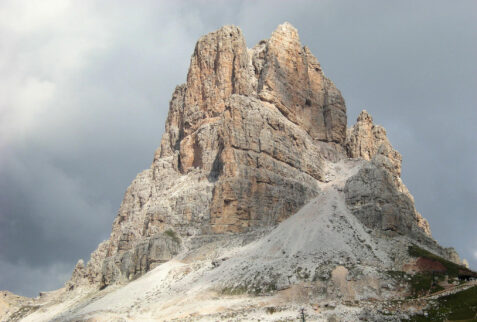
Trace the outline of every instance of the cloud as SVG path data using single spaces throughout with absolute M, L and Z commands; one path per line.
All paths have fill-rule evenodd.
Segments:
M 4 268 L 22 267 L 20 272 L 38 277 L 56 271 L 63 277 L 71 270 L 79 257 L 87 259 L 98 243 L 109 236 L 112 222 L 126 188 L 137 172 L 149 166 L 161 135 L 171 93 L 176 84 L 184 81 L 188 62 L 196 36 L 189 36 L 189 29 L 199 32 L 194 26 L 197 22 L 181 23 L 179 19 L 181 7 L 166 3 L 158 5 L 152 3 L 144 8 L 125 2 L 117 6 L 106 6 L 102 2 L 86 1 L 79 3 L 63 1 L 43 1 L 40 7 L 33 1 L 2 2 L 0 10 L 0 33 L 2 40 L 0 55 L 0 116 L 0 256 Z M 24 295 L 33 295 L 55 283 L 58 288 L 65 281 L 54 278 L 39 279 L 33 284 L 30 277 L 11 273 L 0 280 L 0 289 L 6 288 Z
M 45 267 L 39 266 L 34 266 L 23 263 L 17 263 L 13 264 L 0 258 L 0 270 L 2 273 L 0 277 L 0 284 L 2 288 L 10 290 L 17 288 L 20 280 L 23 283 L 22 292 L 31 296 L 38 296 L 39 290 L 44 291 L 48 291 L 56 289 L 61 285 L 63 285 L 70 276 L 72 269 L 70 263 L 55 261 Z

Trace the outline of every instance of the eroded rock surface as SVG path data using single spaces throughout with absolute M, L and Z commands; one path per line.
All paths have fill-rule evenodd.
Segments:
M 123 282 L 135 279 L 161 264 L 170 260 L 180 252 L 181 248 L 181 240 L 171 229 L 164 233 L 155 235 L 144 240 L 137 244 L 132 248 L 124 252 L 119 252 L 112 256 L 106 258 L 102 266 L 102 277 L 100 287 L 102 288 L 116 282 Z
M 355 125 L 349 129 L 345 145 L 349 156 L 353 158 L 359 158 L 370 161 L 358 174 L 349 179 L 345 187 L 346 195 L 346 201 L 355 215 L 371 228 L 397 232 L 401 234 L 408 234 L 420 239 L 421 233 L 430 238 L 431 234 L 429 224 L 415 209 L 414 199 L 400 179 L 402 157 L 391 145 L 387 137 L 385 129 L 373 123 L 373 119 L 364 109 L 358 117 Z
M 386 167 L 390 172 L 399 177 L 401 174 L 401 166 L 402 158 L 398 151 L 393 149 L 387 137 L 386 131 L 383 127 L 374 124 L 371 115 L 365 110 L 363 110 L 358 117 L 356 124 L 347 130 L 347 135 L 345 145 L 350 158 L 361 158 L 365 160 L 370 160 L 377 155 L 381 155 L 388 158 L 389 166 Z
M 277 28 L 273 33 L 265 48 L 263 69 L 259 72 L 258 93 L 260 98 L 273 104 L 289 119 L 306 130 L 313 139 L 342 143 L 346 136 L 346 110 L 343 98 L 332 82 L 324 76 L 320 64 L 307 47 L 301 46 L 297 30 L 289 24 L 285 23 Z
M 345 189 L 346 201 L 355 216 L 359 218 L 367 227 L 387 231 L 393 231 L 401 234 L 417 236 L 426 232 L 419 225 L 419 220 L 412 201 L 407 195 L 397 190 L 393 182 L 392 176 L 387 170 L 372 163 L 369 163 L 360 170 L 357 175 L 350 178 L 347 182 Z

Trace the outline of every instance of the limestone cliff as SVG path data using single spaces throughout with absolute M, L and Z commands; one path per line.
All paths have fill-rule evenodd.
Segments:
M 185 250 L 195 247 L 219 234 L 252 232 L 273 227 L 297 211 L 320 192 L 320 183 L 327 182 L 328 164 L 351 157 L 371 162 L 346 184 L 347 202 L 355 215 L 369 227 L 429 238 L 430 232 L 427 223 L 415 210 L 412 197 L 400 180 L 401 155 L 390 146 L 384 129 L 373 124 L 370 116 L 365 111 L 361 114 L 356 125 L 347 131 L 346 107 L 340 92 L 324 74 L 318 61 L 307 47 L 302 47 L 296 28 L 285 22 L 273 32 L 270 38 L 248 49 L 239 27 L 226 26 L 199 39 L 192 55 L 186 84 L 177 86 L 172 96 L 164 134 L 151 167 L 138 175 L 127 190 L 115 221 L 110 238 L 99 246 L 85 267 L 77 267 L 70 283 L 72 288 L 81 281 L 104 287 L 114 282 L 134 279 Z

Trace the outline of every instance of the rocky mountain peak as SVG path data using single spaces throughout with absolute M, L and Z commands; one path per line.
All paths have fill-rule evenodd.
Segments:
M 190 108 L 183 111 L 188 114 L 196 109 L 202 112 L 208 117 L 213 117 L 224 111 L 225 106 L 225 99 L 234 94 L 250 95 L 252 92 L 252 88 L 250 80 L 249 59 L 245 40 L 241 31 L 238 27 L 232 26 L 224 26 L 218 30 L 201 37 L 197 43 L 191 59 L 187 80 L 185 100 L 184 105 Z M 193 118 L 199 116 L 200 112 L 195 115 L 188 115 L 184 124 L 186 131 L 190 125 L 194 129 L 193 125 L 197 123 L 198 119 Z
M 347 130 L 347 135 L 345 144 L 348 154 L 351 158 L 361 158 L 366 160 L 370 160 L 378 154 L 386 155 L 390 159 L 393 164 L 392 172 L 399 177 L 401 173 L 401 166 L 402 158 L 398 151 L 393 149 L 387 137 L 386 130 L 381 126 L 374 124 L 372 116 L 364 109 L 358 116 L 356 124 Z
M 221 114 L 225 111 L 227 99 L 235 94 L 258 100 L 264 103 L 271 103 L 270 107 L 280 112 L 289 120 L 303 129 L 315 140 L 342 143 L 346 138 L 346 110 L 343 98 L 332 82 L 325 77 L 317 60 L 307 48 L 301 46 L 297 30 L 287 22 L 276 29 L 269 40 L 262 41 L 252 49 L 247 49 L 242 33 L 238 27 L 226 26 L 199 39 L 192 56 L 186 84 L 176 88 L 171 101 L 169 114 L 159 156 L 173 155 L 175 150 L 180 152 L 180 168 L 183 173 L 195 167 L 211 169 L 210 160 L 204 160 L 205 153 L 197 140 L 197 130 L 204 125 L 212 126 L 219 121 Z
M 297 29 L 287 22 L 279 25 L 273 32 L 270 37 L 269 42 L 274 44 L 281 43 L 281 47 L 285 50 L 291 53 L 296 52 L 300 52 L 302 47 Z
M 357 122 L 373 123 L 373 119 L 371 115 L 370 115 L 365 109 L 361 111 L 357 119 Z
M 225 26 L 200 38 L 192 55 L 186 83 L 176 87 L 169 105 L 169 111 L 161 144 L 155 155 L 151 168 L 139 174 L 127 190 L 109 239 L 99 246 L 84 269 L 77 269 L 91 283 L 106 285 L 142 274 L 178 253 L 183 245 L 175 244 L 165 232 L 170 231 L 180 238 L 198 238 L 207 234 L 244 233 L 272 227 L 289 217 L 320 192 L 319 183 L 327 179 L 327 162 L 335 162 L 346 157 L 346 151 L 343 144 L 346 136 L 346 109 L 344 100 L 334 84 L 324 76 L 320 65 L 308 48 L 302 46 L 296 28 L 286 23 L 277 28 L 269 40 L 262 41 L 251 49 L 247 48 L 242 32 L 238 27 Z M 146 259 L 137 267 L 137 256 Z
M 86 267 L 76 269 L 91 282 L 105 286 L 120 280 L 134 278 L 178 254 L 185 245 L 175 243 L 171 233 L 179 240 L 186 238 L 193 244 L 209 235 L 229 233 L 240 234 L 271 228 L 289 217 L 322 191 L 321 185 L 332 177 L 330 164 L 349 158 L 371 161 L 374 171 L 359 172 L 347 187 L 347 200 L 357 217 L 374 229 L 391 229 L 401 234 L 412 232 L 430 235 L 427 224 L 414 209 L 411 196 L 400 180 L 401 156 L 390 144 L 382 127 L 373 124 L 371 116 L 363 110 L 356 124 L 346 131 L 346 107 L 339 90 L 324 75 L 320 65 L 308 48 L 301 45 L 297 30 L 287 22 L 275 29 L 269 40 L 262 41 L 251 49 L 247 49 L 243 35 L 239 27 L 225 26 L 200 38 L 192 55 L 186 84 L 176 87 L 169 105 L 169 112 L 161 145 L 156 152 L 151 168 L 138 175 L 127 191 L 113 227 L 110 239 L 101 244 Z M 407 227 L 397 225 L 396 213 L 391 212 L 382 224 L 381 209 L 377 207 L 372 218 L 361 216 L 362 191 L 373 191 L 379 199 L 378 190 L 385 187 L 390 191 L 389 207 L 399 207 L 399 199 L 394 196 L 401 193 L 407 196 L 409 210 L 404 216 Z M 371 172 L 385 184 L 380 188 L 363 186 L 363 182 L 376 182 L 366 178 Z
M 275 105 L 283 115 L 306 130 L 311 137 L 316 140 L 341 143 L 345 140 L 346 122 L 346 110 L 344 100 L 332 82 L 324 76 L 318 61 L 308 48 L 301 45 L 297 30 L 287 22 L 279 26 L 273 33 L 266 46 L 265 62 L 259 81 L 258 94 L 261 99 Z
M 129 313 L 137 303 L 146 306 L 152 301 L 159 304 L 151 316 L 170 319 L 169 313 L 179 319 L 177 307 L 167 308 L 168 303 L 182 303 L 185 295 L 188 302 L 211 303 L 223 295 L 250 293 L 257 295 L 281 292 L 284 298 L 276 300 L 286 307 L 296 294 L 305 294 L 303 300 L 330 297 L 356 301 L 365 298 L 377 298 L 387 294 L 379 284 L 390 280 L 382 273 L 409 265 L 408 247 L 417 244 L 451 261 L 459 262 L 458 256 L 451 250 L 442 248 L 432 239 L 428 223 L 415 209 L 413 198 L 401 180 L 401 155 L 392 146 L 383 127 L 375 124 L 370 114 L 363 109 L 353 127 L 346 129 L 346 106 L 340 92 L 324 74 L 318 61 L 308 48 L 302 46 L 297 30 L 290 23 L 283 23 L 269 37 L 248 50 L 241 30 L 234 26 L 225 26 L 200 38 L 192 55 L 186 83 L 176 87 L 171 99 L 163 137 L 150 168 L 138 174 L 126 191 L 109 239 L 100 244 L 86 265 L 80 259 L 65 290 L 79 297 L 76 307 L 67 312 L 82 318 L 112 305 Z M 84 300 L 82 293 L 85 288 L 94 293 L 113 284 L 127 283 L 136 279 L 130 286 Z M 131 296 L 139 299 L 133 304 L 123 305 Z

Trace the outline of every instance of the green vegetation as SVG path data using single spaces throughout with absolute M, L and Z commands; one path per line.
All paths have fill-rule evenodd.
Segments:
M 428 272 L 420 272 L 422 273 L 417 273 L 411 276 L 410 284 L 411 288 L 411 296 L 416 297 L 433 293 L 443 290 L 444 288 L 437 284 L 436 278 L 440 280 L 445 277 L 441 274 L 439 275 Z
M 410 256 L 417 257 L 421 257 L 436 261 L 443 265 L 446 269 L 449 277 L 459 276 L 459 270 L 472 272 L 465 267 L 458 265 L 454 263 L 432 253 L 415 245 L 413 245 L 408 248 L 408 252 Z
M 296 276 L 297 274 L 298 279 L 303 280 L 308 280 L 310 277 L 310 273 L 307 268 L 297 267 L 295 271 Z
M 271 283 L 266 284 L 263 289 L 259 289 L 259 292 L 257 294 L 265 293 L 269 293 L 273 292 L 277 290 L 277 287 L 275 282 L 271 282 Z
M 245 285 L 240 285 L 232 287 L 225 287 L 219 292 L 224 295 L 239 295 L 246 294 L 257 295 L 255 296 L 271 293 L 277 290 L 276 282 L 273 281 L 269 283 L 261 283 Z
M 417 297 L 434 293 L 444 289 L 437 283 L 440 281 L 444 281 L 446 274 L 450 280 L 456 280 L 461 277 L 466 276 L 471 276 L 475 273 L 463 266 L 456 264 L 430 252 L 415 245 L 413 245 L 408 248 L 409 255 L 413 257 L 427 259 L 441 265 L 445 268 L 445 272 L 427 271 L 422 271 L 412 275 L 397 271 L 387 271 L 388 275 L 399 281 L 404 281 L 408 283 L 410 287 L 411 297 Z
M 239 286 L 235 287 L 227 287 L 222 289 L 220 293 L 224 295 L 240 295 L 248 293 L 247 291 L 247 287 L 245 286 Z
M 439 298 L 436 302 L 427 312 L 427 316 L 423 315 L 415 315 L 409 320 L 413 322 L 428 321 L 477 321 L 477 285 L 466 290 L 453 294 Z
M 410 277 L 412 276 L 406 273 L 407 272 L 399 271 L 394 271 L 390 270 L 386 272 L 386 273 L 393 278 L 400 281 Z
M 409 297 L 413 298 L 437 292 L 445 289 L 437 283 L 445 279 L 445 275 L 441 273 L 424 272 L 420 272 L 413 275 L 412 274 L 408 274 L 402 271 L 387 271 L 386 273 L 395 280 L 409 284 L 411 293 Z
M 169 229 L 165 231 L 164 230 L 164 234 L 172 238 L 172 240 L 178 244 L 182 243 L 181 242 L 181 239 L 177 236 L 176 232 L 170 229 Z
M 265 309 L 268 314 L 272 314 L 276 312 L 277 312 L 277 308 L 275 307 L 266 307 Z

